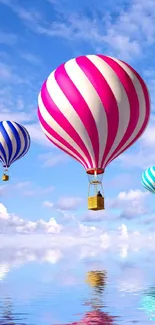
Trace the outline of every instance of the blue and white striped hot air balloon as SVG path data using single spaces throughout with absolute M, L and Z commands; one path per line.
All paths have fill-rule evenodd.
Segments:
M 8 169 L 12 163 L 24 156 L 28 151 L 30 147 L 30 137 L 28 131 L 21 125 L 13 121 L 1 121 L 0 124 L 0 160 L 2 164 L 5 169 L 2 179 L 4 181 L 8 181 L 9 179 L 8 173 Z
M 155 166 L 153 166 L 149 168 L 144 171 L 142 175 L 142 183 L 145 188 L 149 191 L 153 193 L 155 193 Z

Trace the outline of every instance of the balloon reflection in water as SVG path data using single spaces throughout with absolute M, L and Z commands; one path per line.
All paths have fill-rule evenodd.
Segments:
M 86 312 L 83 318 L 80 320 L 76 322 L 65 324 L 66 325 L 116 325 L 115 320 L 117 318 L 116 316 L 112 316 L 105 312 L 101 310 L 102 305 L 100 303 L 100 308 L 98 301 L 101 300 L 102 293 L 104 289 L 106 283 L 107 273 L 106 271 L 89 271 L 87 274 L 86 282 L 93 288 L 95 288 L 95 297 L 85 304 L 86 306 L 91 305 L 91 306 L 93 310 Z
M 155 321 L 155 288 L 151 288 L 143 297 L 141 301 L 141 305 L 142 307 L 140 309 L 144 310 L 151 321 Z
M 106 271 L 89 271 L 87 274 L 86 282 L 92 287 L 95 288 L 96 291 L 102 292 L 104 289 L 106 283 L 107 275 Z
M 94 308 L 92 309 L 97 309 L 103 306 L 102 301 L 102 294 L 104 290 L 106 283 L 107 277 L 107 273 L 106 271 L 94 270 L 95 271 L 91 271 L 87 272 L 87 274 L 86 281 L 88 285 L 92 287 L 93 291 L 93 294 L 91 300 L 91 306 Z
M 87 313 L 86 314 L 83 319 L 77 322 L 74 322 L 70 324 L 65 324 L 68 325 L 114 325 L 114 324 L 116 325 L 116 323 L 114 323 L 115 317 L 113 316 L 111 316 L 104 312 L 99 310 L 94 310 L 96 311 L 91 311 Z
M 18 313 L 14 313 L 12 303 L 11 298 L 7 297 L 9 298 L 5 298 L 5 299 L 2 306 L 1 302 L 0 305 L 0 325 L 26 325 L 25 321 L 25 317 L 26 313 L 22 314 L 21 312 L 18 316 Z M 20 317 L 23 316 L 22 319 L 20 318 L 19 317 L 20 314 Z

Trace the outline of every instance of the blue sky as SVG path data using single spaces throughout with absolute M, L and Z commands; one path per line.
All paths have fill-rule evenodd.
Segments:
M 128 1 L 115 1 L 115 7 L 112 0 L 105 4 L 101 1 L 77 1 L 37 0 L 24 2 L 13 0 L 0 0 L 0 120 L 14 120 L 26 126 L 31 135 L 32 143 L 29 153 L 10 167 L 10 182 L 6 185 L 1 183 L 0 190 L 1 199 L 0 212 L 1 227 L 3 232 L 12 234 L 23 233 L 38 233 L 67 236 L 77 234 L 82 238 L 88 234 L 98 234 L 102 237 L 116 232 L 116 238 L 122 230 L 132 235 L 137 232 L 146 236 L 154 231 L 154 197 L 143 190 L 141 183 L 141 174 L 144 169 L 154 164 L 155 159 L 154 148 L 154 128 L 155 124 L 154 107 L 154 62 L 155 31 L 154 24 L 155 14 L 154 1 L 150 0 L 146 2 L 138 0 Z M 83 167 L 78 163 L 53 146 L 45 137 L 39 125 L 37 114 L 37 98 L 42 84 L 45 79 L 58 65 L 73 57 L 83 54 L 92 54 L 101 53 L 111 55 L 127 61 L 145 78 L 151 93 L 152 109 L 150 122 L 146 132 L 140 140 L 131 148 L 108 166 L 103 180 L 106 210 L 98 213 L 91 213 L 87 211 L 87 178 Z

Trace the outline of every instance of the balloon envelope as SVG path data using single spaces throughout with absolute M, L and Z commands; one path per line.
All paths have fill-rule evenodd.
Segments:
M 142 175 L 142 183 L 145 188 L 149 191 L 153 193 L 155 193 L 155 166 L 151 167 L 145 170 Z
M 115 158 L 134 143 L 142 134 L 148 124 L 150 113 L 150 103 L 148 90 L 144 82 L 138 73 L 130 66 L 124 62 L 114 58 L 102 55 L 89 55 L 77 57 L 61 65 L 54 71 L 49 76 L 42 86 L 38 99 L 38 114 L 41 126 L 48 139 L 61 149 L 76 159 L 87 169 L 92 169 L 104 168 Z
M 0 124 L 0 160 L 3 166 L 7 168 L 8 166 L 9 168 L 11 164 L 25 155 L 29 149 L 30 145 L 30 137 L 28 132 L 24 127 L 17 123 L 12 121 L 1 121 Z

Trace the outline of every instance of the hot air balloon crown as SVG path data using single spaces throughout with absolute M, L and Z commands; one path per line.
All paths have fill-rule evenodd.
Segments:
M 72 59 L 61 65 L 52 72 L 44 83 L 39 94 L 38 101 L 38 115 L 41 126 L 47 138 L 59 148 L 80 162 L 83 166 L 89 176 L 88 209 L 95 210 L 99 210 L 104 209 L 104 201 L 102 185 L 102 176 L 104 171 L 108 164 L 138 140 L 144 131 L 148 123 L 150 115 L 150 102 L 148 90 L 141 76 L 130 66 L 126 63 L 122 61 L 112 57 L 101 55 L 87 55 Z M 89 192 L 93 190 L 92 194 Z

